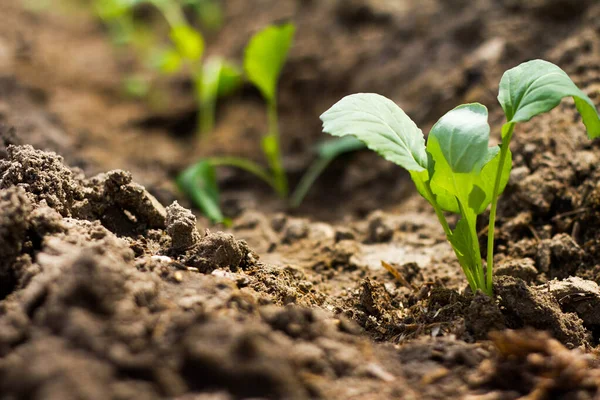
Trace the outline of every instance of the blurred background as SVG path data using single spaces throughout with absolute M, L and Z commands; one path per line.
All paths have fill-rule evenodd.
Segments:
M 502 118 L 496 99 L 499 78 L 505 70 L 527 59 L 546 58 L 585 81 L 586 69 L 599 69 L 598 51 L 600 30 L 600 2 L 591 0 L 161 0 L 162 8 L 151 2 L 128 0 L 0 0 L 0 123 L 3 127 L 1 147 L 11 143 L 26 143 L 61 154 L 70 165 L 80 167 L 89 175 L 117 168 L 132 171 L 135 180 L 146 186 L 164 205 L 176 199 L 190 206 L 174 183 L 176 175 L 202 157 L 214 155 L 242 156 L 264 164 L 260 141 L 268 125 L 262 94 L 247 81 L 216 102 L 214 127 L 198 139 L 199 108 L 195 96 L 196 87 L 189 67 L 174 65 L 169 53 L 171 42 L 168 10 L 179 9 L 186 23 L 204 38 L 203 60 L 220 57 L 241 70 L 245 48 L 251 36 L 268 25 L 292 22 L 296 27 L 295 38 L 279 81 L 278 113 L 284 166 L 293 187 L 315 159 L 314 145 L 325 139 L 318 116 L 347 93 L 375 92 L 393 99 L 425 132 L 442 114 L 460 103 L 478 101 L 489 107 L 492 130 L 497 132 Z M 376 208 L 397 209 L 413 187 L 401 169 L 366 151 L 354 151 L 337 158 L 317 181 L 296 213 L 326 220 L 361 217 Z M 264 183 L 245 172 L 224 167 L 218 171 L 222 208 L 231 217 L 247 209 L 266 211 L 286 210 L 286 205 Z

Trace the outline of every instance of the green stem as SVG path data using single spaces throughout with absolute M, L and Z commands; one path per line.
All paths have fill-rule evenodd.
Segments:
M 213 97 L 209 99 L 205 99 L 199 100 L 200 107 L 200 111 L 198 117 L 199 134 L 202 137 L 208 134 L 213 131 L 215 123 L 215 114 L 216 102 Z
M 272 187 L 277 190 L 276 183 L 273 178 L 266 169 L 250 160 L 245 159 L 237 157 L 213 157 L 205 159 L 214 166 L 230 166 L 239 168 L 251 173 L 261 179 Z
M 269 130 L 267 135 L 263 139 L 263 149 L 269 165 L 272 171 L 277 193 L 283 198 L 287 197 L 288 193 L 288 186 L 287 177 L 282 162 L 280 146 L 280 137 L 277 110 L 277 101 L 274 99 L 268 102 L 267 109 L 267 113 Z
M 431 201 L 432 206 L 433 206 L 438 219 L 443 228 L 444 231 L 448 239 L 452 236 L 452 232 L 446 219 L 441 208 L 435 200 L 435 196 L 432 191 L 430 187 L 429 182 L 424 182 L 424 186 L 427 193 Z
M 475 278 L 477 288 L 480 289 L 487 294 L 491 296 L 492 295 L 491 290 L 486 284 L 486 278 L 484 275 L 483 265 L 482 264 L 480 248 L 478 238 L 476 226 L 476 221 L 469 221 L 468 224 L 472 243 L 471 245 L 474 250 L 476 264 L 471 267 L 474 268 L 473 274 Z
M 200 138 L 210 133 L 214 129 L 216 104 L 216 93 L 218 82 L 218 78 L 213 75 L 213 71 L 206 68 L 206 65 L 199 67 L 194 75 L 195 97 L 198 106 L 197 123 L 197 130 L 199 138 Z
M 492 197 L 492 200 L 489 219 L 487 250 L 487 288 L 490 294 L 492 293 L 492 275 L 493 269 L 494 247 L 495 224 L 497 209 L 497 205 L 500 188 L 502 173 L 509 149 L 509 145 L 512 137 L 515 125 L 514 123 L 510 123 L 505 133 L 502 134 L 502 142 L 500 150 L 500 158 L 496 175 Z
M 301 179 L 293 193 L 290 202 L 291 206 L 295 208 L 299 206 L 314 183 L 331 162 L 334 159 L 330 157 L 325 157 L 323 158 L 319 158 L 313 162 Z
M 176 3 L 172 2 L 150 1 L 157 8 L 158 8 L 171 28 L 186 24 L 185 18 L 181 10 Z

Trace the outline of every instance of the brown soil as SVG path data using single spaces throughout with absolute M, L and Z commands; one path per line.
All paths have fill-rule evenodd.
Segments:
M 176 78 L 168 84 L 174 100 L 163 110 L 122 98 L 120 80 L 141 66 L 115 52 L 98 22 L 82 11 L 52 9 L 36 14 L 13 0 L 0 0 L 0 399 L 162 399 L 193 400 L 253 398 L 401 399 L 592 399 L 600 397 L 600 367 L 596 357 L 600 336 L 600 196 L 599 143 L 589 141 L 570 101 L 553 112 L 518 127 L 513 144 L 515 166 L 501 204 L 497 243 L 495 297 L 472 294 L 433 214 L 398 169 L 367 152 L 350 155 L 334 164 L 299 210 L 290 213 L 264 188 L 241 172 L 221 171 L 226 209 L 238 215 L 227 233 L 211 227 L 184 206 L 190 205 L 174 189 L 171 178 L 199 155 L 224 153 L 254 156 L 265 123 L 259 95 L 249 88 L 220 104 L 217 129 L 212 140 L 193 147 L 193 107 L 185 80 Z M 209 51 L 239 58 L 248 35 L 268 22 L 291 18 L 298 24 L 298 38 L 281 84 L 281 121 L 287 166 L 295 180 L 311 160 L 310 148 L 320 137 L 318 114 L 347 92 L 375 91 L 395 99 L 424 129 L 459 102 L 480 101 L 489 106 L 495 132 L 502 122 L 494 99 L 500 73 L 524 59 L 543 57 L 559 64 L 600 104 L 600 5 L 592 1 L 538 0 L 525 3 L 513 1 L 252 1 L 226 1 L 227 25 L 210 39 Z M 396 279 L 382 265 L 382 260 L 398 271 Z

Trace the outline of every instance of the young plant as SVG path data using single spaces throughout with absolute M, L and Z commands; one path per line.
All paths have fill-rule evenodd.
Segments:
M 267 102 L 268 132 L 262 137 L 262 149 L 267 162 L 268 169 L 248 159 L 237 157 L 214 157 L 201 160 L 184 171 L 178 178 L 178 185 L 213 222 L 224 222 L 224 217 L 219 207 L 219 194 L 215 178 L 215 167 L 220 166 L 233 166 L 250 172 L 264 181 L 274 189 L 282 198 L 286 198 L 288 194 L 288 186 L 287 177 L 282 163 L 280 147 L 280 137 L 277 112 L 277 83 L 293 40 L 295 28 L 291 23 L 279 26 L 269 26 L 252 37 L 245 51 L 244 67 L 248 80 L 257 87 Z M 223 68 L 214 67 L 217 72 L 208 75 L 221 75 L 220 84 L 214 83 L 210 85 L 210 79 L 205 81 L 207 86 L 211 85 L 213 93 L 218 92 L 217 88 L 226 91 L 228 79 L 222 78 L 228 74 Z M 199 87 L 198 91 L 204 91 L 203 87 Z
M 219 4 L 213 0 L 95 0 L 94 6 L 96 13 L 108 27 L 114 40 L 122 44 L 130 44 L 138 48 L 147 48 L 147 37 L 145 30 L 140 24 L 134 24 L 133 11 L 135 7 L 144 4 L 151 4 L 162 14 L 169 26 L 169 36 L 172 46 L 160 52 L 155 51 L 152 64 L 163 74 L 172 74 L 187 66 L 194 86 L 194 94 L 198 109 L 198 131 L 201 136 L 212 131 L 214 127 L 216 100 L 230 94 L 241 85 L 242 79 L 241 70 L 231 63 L 218 57 L 208 59 L 204 64 L 202 61 L 205 45 L 203 34 L 187 22 L 183 7 L 188 6 L 194 7 L 199 16 L 207 13 L 208 22 L 214 26 L 220 10 Z M 147 82 L 129 78 L 125 83 L 126 92 L 139 98 L 149 91 Z
M 507 117 L 507 123 L 502 127 L 502 146 L 488 147 L 490 129 L 487 120 L 487 109 L 479 103 L 461 105 L 447 113 L 431 128 L 426 145 L 422 132 L 406 114 L 391 100 L 376 94 L 353 94 L 342 99 L 321 116 L 324 132 L 337 136 L 353 135 L 379 154 L 409 171 L 419 193 L 431 204 L 473 291 L 481 290 L 492 296 L 492 280 L 494 228 L 498 196 L 502 193 L 508 181 L 512 164 L 509 145 L 516 123 L 526 121 L 555 107 L 565 97 L 573 97 L 591 139 L 600 136 L 600 118 L 592 102 L 570 79 L 560 68 L 546 61 L 534 60 L 507 71 L 501 81 L 498 99 Z M 487 267 L 484 271 L 476 227 L 477 216 L 492 204 L 488 232 L 488 252 Z M 458 214 L 460 218 L 453 230 L 448 223 L 444 211 Z
M 277 88 L 279 77 L 287 58 L 288 52 L 291 46 L 295 31 L 293 23 L 279 26 L 270 26 L 259 32 L 250 40 L 245 52 L 244 67 L 248 80 L 259 89 L 267 104 L 268 131 L 262 140 L 262 148 L 272 173 L 276 191 L 282 197 L 286 197 L 288 193 L 288 184 L 286 174 L 282 164 L 282 160 L 280 148 L 280 138 L 277 109 Z
M 137 0 L 94 0 L 93 7 L 95 13 L 102 21 L 108 30 L 110 36 L 115 44 L 120 45 L 129 44 L 132 40 L 135 29 L 135 25 L 133 20 L 132 9 Z
M 186 63 L 188 63 L 194 87 L 194 93 L 198 109 L 198 119 L 197 128 L 200 136 L 206 135 L 214 129 L 214 125 L 217 99 L 229 95 L 237 89 L 242 83 L 242 75 L 240 70 L 233 64 L 219 57 L 210 58 L 202 64 L 202 57 L 204 50 L 204 39 L 201 33 L 189 25 L 186 21 L 181 7 L 176 2 L 161 0 L 147 0 L 154 3 L 162 12 L 170 26 L 170 37 L 174 47 L 163 52 L 159 57 L 158 62 L 161 71 L 167 74 L 177 72 Z M 210 2 L 194 0 L 186 2 L 201 9 Z

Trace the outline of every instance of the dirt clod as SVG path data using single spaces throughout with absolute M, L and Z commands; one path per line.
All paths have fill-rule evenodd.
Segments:
M 222 232 L 208 233 L 198 242 L 196 246 L 187 252 L 188 256 L 186 263 L 204 273 L 209 273 L 216 269 L 223 268 L 228 268 L 234 271 L 239 268 L 244 269 L 251 265 L 253 265 L 257 258 L 244 241 L 238 241 L 230 234 Z
M 5 160 L 0 160 L 0 189 L 7 189 L 12 186 L 22 186 L 37 203 L 43 201 L 64 216 L 72 216 L 75 202 L 83 199 L 83 191 L 79 181 L 81 177 L 77 175 L 63 164 L 63 158 L 53 153 L 36 150 L 31 145 L 9 146 L 7 150 L 9 157 Z
M 489 333 L 495 331 L 499 331 L 506 328 L 504 317 L 494 299 L 487 295 L 479 291 L 478 291 L 465 312 L 465 321 L 466 327 L 473 335 L 475 339 L 479 340 L 486 339 Z
M 531 330 L 517 331 L 506 330 L 502 332 L 495 332 L 490 335 L 499 352 L 499 356 L 494 360 L 488 360 L 481 364 L 478 379 L 481 386 L 516 392 L 518 396 L 524 396 L 541 399 L 546 398 L 556 398 L 591 399 L 598 393 L 600 386 L 600 375 L 597 370 L 590 370 L 591 359 L 577 352 L 570 351 L 557 341 L 545 333 Z
M 589 335 L 583 326 L 582 320 L 574 313 L 563 313 L 557 300 L 547 290 L 528 287 L 523 280 L 507 276 L 499 276 L 495 282 L 494 291 L 500 300 L 500 306 L 508 328 L 520 328 L 527 326 L 550 331 L 556 339 L 572 347 L 584 346 L 588 343 Z
M 597 283 L 592 281 L 582 279 L 578 277 L 569 277 L 568 279 L 560 281 L 556 280 L 549 281 L 547 285 L 539 287 L 540 290 L 548 289 L 561 306 L 565 312 L 574 312 L 581 318 L 586 326 L 595 326 L 600 325 L 600 289 Z
M 8 189 L 0 191 L 0 295 L 0 299 L 5 298 L 13 289 L 16 283 L 16 277 L 12 265 L 16 258 L 20 254 L 24 244 L 29 223 L 28 218 L 32 208 L 23 188 L 13 186 Z
M 166 217 L 167 232 L 172 239 L 171 247 L 174 252 L 185 250 L 197 244 L 200 240 L 200 235 L 196 227 L 196 218 L 191 211 L 182 207 L 176 202 L 175 202 L 166 209 L 167 216 Z
M 521 279 L 527 283 L 531 283 L 535 281 L 538 276 L 538 272 L 535 267 L 535 263 L 533 259 L 529 258 L 523 258 L 521 259 L 512 259 L 504 262 L 497 267 L 495 272 L 496 276 L 510 276 Z

